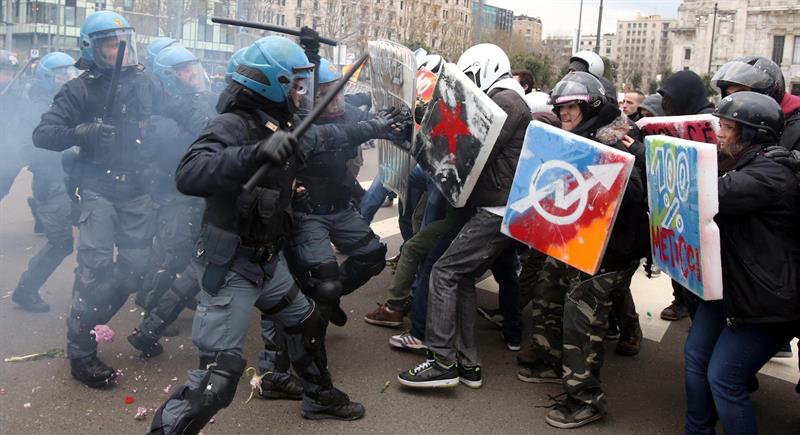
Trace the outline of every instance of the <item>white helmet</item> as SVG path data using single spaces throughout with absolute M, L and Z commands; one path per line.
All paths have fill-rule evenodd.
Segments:
M 438 75 L 442 67 L 445 62 L 442 56 L 433 54 L 428 55 L 424 56 L 418 66 L 418 68 L 424 68 L 433 73 Z
M 535 91 L 528 94 L 526 94 L 524 98 L 530 109 L 531 113 L 547 112 L 551 112 L 553 108 L 553 105 L 549 104 L 550 96 L 544 92 Z
M 510 77 L 511 71 L 510 62 L 505 52 L 499 47 L 493 44 L 483 43 L 469 48 L 462 54 L 457 63 L 458 69 L 466 74 L 482 91 L 487 92 L 493 84 L 505 76 Z
M 597 77 L 601 77 L 604 75 L 605 67 L 603 60 L 598 54 L 592 51 L 585 50 L 575 53 L 570 59 L 570 70 L 588 72 Z M 573 62 L 580 62 L 585 65 L 585 69 L 573 68 Z

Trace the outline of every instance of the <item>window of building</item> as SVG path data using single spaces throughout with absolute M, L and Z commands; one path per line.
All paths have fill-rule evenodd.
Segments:
M 297 8 L 300 9 L 302 8 L 302 0 L 297 0 Z
M 800 64 L 800 36 L 795 36 L 794 39 L 794 48 L 792 64 Z
M 691 52 L 692 52 L 691 48 L 684 48 L 684 60 L 691 60 Z
M 773 37 L 773 44 L 772 59 L 776 64 L 781 65 L 783 57 L 785 41 L 785 35 L 777 35 Z
M 296 18 L 296 22 L 295 27 L 299 28 L 303 26 L 303 16 L 301 15 L 297 15 Z M 299 0 L 298 2 L 298 6 L 300 4 Z

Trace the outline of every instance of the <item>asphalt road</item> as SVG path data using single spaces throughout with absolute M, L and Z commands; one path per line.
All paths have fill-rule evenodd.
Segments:
M 366 418 L 355 422 L 311 422 L 300 418 L 299 403 L 255 400 L 245 404 L 251 388 L 243 377 L 233 404 L 216 416 L 215 422 L 205 428 L 204 434 L 273 433 L 558 433 L 544 422 L 550 395 L 560 394 L 560 386 L 524 384 L 516 379 L 515 354 L 504 347 L 498 329 L 479 319 L 478 331 L 485 386 L 477 391 L 462 386 L 444 391 L 413 391 L 399 387 L 395 375 L 421 362 L 422 356 L 390 349 L 387 339 L 397 331 L 368 325 L 362 319 L 383 297 L 392 277 L 388 269 L 342 302 L 351 319 L 343 328 L 330 327 L 328 339 L 329 363 L 336 385 L 368 408 Z M 118 334 L 114 343 L 100 345 L 100 357 L 123 373 L 114 389 L 101 391 L 89 389 L 71 379 L 67 361 L 62 358 L 12 364 L 0 362 L 0 434 L 124 434 L 143 433 L 149 425 L 151 414 L 185 378 L 186 370 L 198 364 L 189 336 L 192 312 L 184 312 L 178 320 L 181 336 L 163 341 L 167 352 L 152 360 L 141 360 L 125 339 L 142 315 L 131 299 L 109 324 Z M 614 354 L 612 342 L 607 344 L 606 362 L 602 374 L 609 401 L 608 417 L 572 433 L 626 434 L 631 433 L 682 433 L 684 406 L 682 346 L 690 323 L 686 320 L 664 326 L 658 341 L 646 340 L 638 357 L 622 357 Z M 51 313 L 33 314 L 16 309 L 9 296 L 29 259 L 45 241 L 32 233 L 32 218 L 25 200 L 30 191 L 30 175 L 25 171 L 18 177 L 10 195 L 0 202 L 0 354 L 3 358 L 62 348 L 65 340 L 65 324 L 75 264 L 74 255 L 65 260 L 41 291 L 52 307 Z M 759 375 L 761 389 L 752 396 L 762 433 L 800 433 L 800 396 L 793 391 L 798 372 L 785 363 L 779 377 Z M 258 319 L 254 310 L 245 355 L 252 366 L 262 345 L 258 331 Z M 668 287 L 643 282 L 636 295 L 652 293 L 668 298 Z M 369 181 L 375 172 L 376 152 L 370 151 L 360 179 Z M 479 290 L 479 303 L 496 307 L 496 294 Z M 384 208 L 376 217 L 376 222 L 396 216 L 396 208 Z M 397 233 L 387 239 L 391 255 L 396 252 L 401 238 Z M 149 412 L 144 422 L 133 419 L 138 407 L 146 407 Z M 125 404 L 127 396 L 134 398 L 134 404 Z M 524 318 L 529 327 L 529 311 Z

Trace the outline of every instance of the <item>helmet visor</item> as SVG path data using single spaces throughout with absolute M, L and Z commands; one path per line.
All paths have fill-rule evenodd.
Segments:
M 65 83 L 79 76 L 80 72 L 76 67 L 71 65 L 67 66 L 61 67 L 53 69 L 53 83 L 56 90 L 60 89 Z
M 123 28 L 93 33 L 89 35 L 92 47 L 94 60 L 97 65 L 103 68 L 114 68 L 120 41 L 126 41 L 126 48 L 122 63 L 122 67 L 128 67 L 138 65 L 138 60 L 135 39 L 135 31 L 131 28 Z
M 589 90 L 585 84 L 567 80 L 557 83 L 551 92 L 550 97 L 550 104 L 555 105 L 559 105 L 577 101 L 590 102 L 591 98 Z
M 284 83 L 288 100 L 292 109 L 301 116 L 307 115 L 314 108 L 314 65 L 310 65 L 303 67 L 294 69 L 288 83 Z M 284 77 L 280 77 L 279 82 L 287 79 Z
M 736 84 L 746 86 L 752 89 L 757 89 L 761 90 L 771 88 L 773 84 L 773 80 L 766 71 L 757 68 L 750 64 L 738 61 L 731 61 L 722 66 L 712 78 L 712 85 L 719 87 L 721 82 L 729 84 Z
M 210 86 L 210 81 L 206 72 L 202 65 L 199 61 L 192 61 L 179 64 L 173 67 L 178 84 L 188 92 L 197 93 L 207 92 Z
M 323 113 L 330 116 L 334 116 L 342 114 L 344 111 L 344 96 L 342 92 L 339 92 L 334 98 L 326 107 Z M 322 100 L 329 93 L 333 91 L 338 81 L 319 85 L 319 99 Z

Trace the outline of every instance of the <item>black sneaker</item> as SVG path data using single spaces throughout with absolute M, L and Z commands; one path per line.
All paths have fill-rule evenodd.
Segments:
M 568 396 L 567 398 L 555 405 L 554 409 L 548 412 L 545 417 L 545 421 L 552 426 L 564 429 L 575 428 L 580 427 L 602 418 L 603 414 L 594 407 L 590 405 Z
M 12 296 L 12 301 L 18 305 L 22 310 L 30 312 L 47 312 L 50 310 L 50 306 L 43 300 L 37 292 L 29 292 L 15 291 Z
M 459 381 L 463 384 L 471 388 L 477 389 L 482 387 L 482 378 L 481 369 L 480 365 L 469 367 L 459 365 L 458 370 L 459 377 Z
M 398 381 L 403 385 L 415 388 L 435 388 L 454 387 L 459 384 L 459 376 L 458 365 L 454 363 L 447 365 L 440 363 L 430 351 L 428 357 L 425 361 L 414 368 L 398 375 Z
M 555 369 L 540 361 L 533 364 L 532 366 L 523 368 L 518 371 L 517 376 L 520 381 L 528 383 L 545 383 L 562 384 L 562 374 L 560 370 Z
M 84 384 L 92 388 L 106 388 L 112 386 L 113 382 L 116 378 L 116 373 L 114 369 L 108 366 L 98 359 L 95 353 L 91 355 L 83 358 L 70 359 L 71 373 L 74 378 Z
M 299 380 L 294 376 L 290 374 L 284 374 L 266 373 L 261 380 L 261 389 L 259 395 L 262 399 L 273 400 L 302 400 L 303 388 Z
M 350 401 L 348 395 L 335 388 L 317 394 L 309 393 L 311 405 L 304 401 L 301 411 L 302 418 L 313 420 L 318 420 L 329 419 L 350 421 L 362 418 L 365 414 L 365 409 L 363 405 L 357 402 Z

